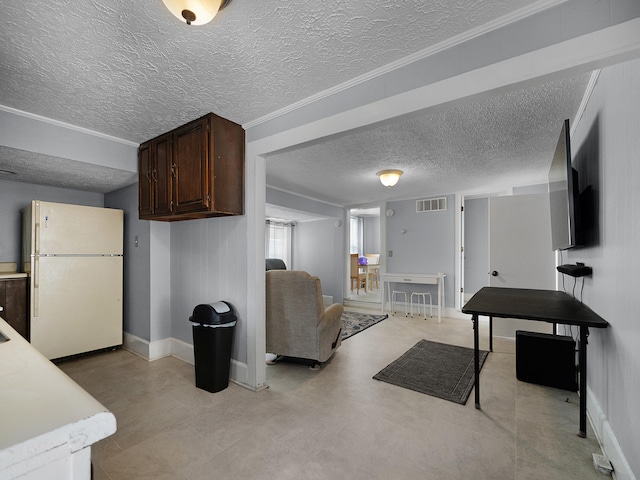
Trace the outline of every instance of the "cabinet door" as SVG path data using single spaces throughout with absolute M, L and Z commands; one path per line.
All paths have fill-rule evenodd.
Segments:
M 172 147 L 172 135 L 169 133 L 157 138 L 153 142 L 153 200 L 153 209 L 155 215 L 165 215 L 172 213 L 172 170 L 173 166 Z
M 0 281 L 0 304 L 4 309 L 0 316 L 19 333 L 26 339 L 29 340 L 28 330 L 27 307 L 27 278 L 19 278 Z
M 209 207 L 210 201 L 209 193 L 208 168 L 209 163 L 208 152 L 208 119 L 206 117 L 190 123 L 176 130 L 174 134 L 174 209 L 175 213 L 206 211 Z
M 140 145 L 138 154 L 139 164 L 139 216 L 143 217 L 151 215 L 153 212 L 153 184 L 152 155 L 151 142 L 148 142 Z

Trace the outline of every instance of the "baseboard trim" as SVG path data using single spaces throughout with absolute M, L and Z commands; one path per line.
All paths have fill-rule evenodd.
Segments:
M 127 332 L 123 332 L 123 343 L 122 348 L 130 352 L 135 354 L 148 361 L 150 360 L 149 345 L 148 341 Z
M 168 338 L 152 342 L 149 343 L 149 361 L 152 361 L 172 355 L 172 339 Z
M 597 439 L 605 455 L 611 463 L 614 468 L 613 477 L 616 480 L 637 480 L 619 444 L 610 424 L 590 388 L 587 386 L 587 411 L 589 419 Z
M 148 361 L 154 361 L 168 356 L 172 356 L 189 364 L 194 365 L 194 356 L 193 345 L 178 339 L 172 338 L 163 339 L 158 341 L 150 342 L 127 332 L 124 332 L 124 337 L 123 348 L 133 353 Z M 258 389 L 248 384 L 248 368 L 246 363 L 231 359 L 230 376 L 230 381 L 243 387 L 255 391 Z

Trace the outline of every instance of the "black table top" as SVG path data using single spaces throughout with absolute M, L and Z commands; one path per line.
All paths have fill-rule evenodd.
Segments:
M 462 308 L 462 313 L 508 318 L 516 318 L 541 321 L 571 325 L 579 325 L 600 328 L 608 327 L 608 322 L 582 303 L 564 292 L 549 290 L 521 289 L 492 287 L 484 287 L 475 294 Z

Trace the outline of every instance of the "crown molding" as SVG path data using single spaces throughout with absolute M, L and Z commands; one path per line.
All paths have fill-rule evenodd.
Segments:
M 304 198 L 310 200 L 327 205 L 341 208 L 345 208 L 345 205 L 334 203 L 324 200 L 320 199 L 310 196 L 302 194 L 289 190 L 277 187 L 267 184 L 266 187 L 273 190 L 293 195 L 297 197 Z
M 589 103 L 590 99 L 597 84 L 601 69 L 597 69 L 592 72 L 589 81 L 582 99 L 578 109 L 576 113 L 575 118 L 570 128 L 570 137 L 572 138 L 584 114 Z
M 4 105 L 0 105 L 0 110 L 8 113 L 21 116 L 27 118 L 74 131 L 85 134 L 90 135 L 121 144 L 137 148 L 140 147 L 138 143 L 112 136 L 93 130 L 88 129 L 46 117 L 12 108 Z

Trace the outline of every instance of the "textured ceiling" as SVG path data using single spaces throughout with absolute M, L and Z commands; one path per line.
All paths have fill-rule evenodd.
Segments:
M 356 205 L 385 200 L 401 199 L 483 189 L 546 183 L 548 170 L 564 119 L 575 117 L 590 77 L 588 73 L 452 108 L 440 113 L 428 114 L 409 120 L 342 136 L 267 157 L 267 184 L 283 190 L 291 191 L 339 205 Z M 377 170 L 398 168 L 404 172 L 394 188 L 383 188 L 376 175 Z
M 0 180 L 15 181 L 25 183 L 33 183 L 77 190 L 82 190 L 100 193 L 107 193 L 124 185 L 129 185 L 137 181 L 137 174 L 125 171 L 43 154 L 0 146 Z
M 3 2 L 3 24 L 0 34 L 2 61 L 0 65 L 1 104 L 139 143 L 212 111 L 237 123 L 243 124 L 501 16 L 527 5 L 527 0 L 492 1 L 466 0 L 449 1 L 346 0 L 277 0 L 271 1 L 233 0 L 210 25 L 190 27 L 177 21 L 160 0 L 133 1 L 129 0 L 11 0 Z
M 142 142 L 211 111 L 243 125 L 325 90 L 529 6 L 529 0 L 431 0 L 328 0 L 320 2 L 309 0 L 233 0 L 208 26 L 190 27 L 177 21 L 160 0 L 7 0 L 3 2 L 3 26 L 0 30 L 0 104 L 137 143 Z M 584 78 L 527 91 L 484 103 L 463 106 L 447 112 L 348 135 L 269 158 L 268 175 L 270 185 L 340 204 L 361 203 L 391 195 L 406 197 L 466 186 L 464 179 L 470 175 L 478 179 L 507 171 L 522 177 L 548 159 L 551 131 L 555 137 L 561 120 L 575 113 L 577 97 L 584 93 Z M 65 185 L 67 171 L 78 166 L 56 159 L 4 148 L 0 153 L 0 169 L 23 168 L 21 181 Z M 132 183 L 135 179 L 88 166 L 75 181 L 89 189 L 104 191 Z M 395 166 L 406 170 L 400 184 L 407 190 L 374 190 L 376 169 Z M 523 145 L 513 146 L 513 138 L 524 138 Z M 536 140 L 536 130 L 548 135 Z

